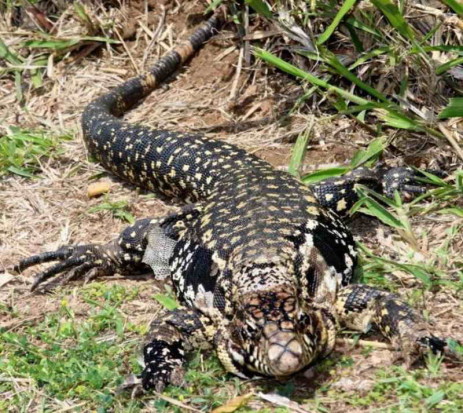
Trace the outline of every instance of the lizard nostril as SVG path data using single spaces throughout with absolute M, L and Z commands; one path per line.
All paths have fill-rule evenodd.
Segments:
M 297 371 L 302 367 L 301 363 L 301 359 L 290 351 L 285 351 L 282 355 L 279 360 L 277 371 L 281 375 L 287 375 L 293 373 Z

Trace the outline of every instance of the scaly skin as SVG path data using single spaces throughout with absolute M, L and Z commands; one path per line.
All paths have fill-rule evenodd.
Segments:
M 38 276 L 33 289 L 55 276 L 69 270 L 64 280 L 115 273 L 132 274 L 152 270 L 158 279 L 170 276 L 182 307 L 154 320 L 144 349 L 145 367 L 142 376 L 143 387 L 161 391 L 167 383 L 182 384 L 185 351 L 193 347 L 213 347 L 228 371 L 245 378 L 257 374 L 282 377 L 301 370 L 314 360 L 327 355 L 333 348 L 338 325 L 345 325 L 362 331 L 374 324 L 408 355 L 420 352 L 423 346 L 439 352 L 446 343 L 435 338 L 417 314 L 390 294 L 365 286 L 350 284 L 357 257 L 354 241 L 341 218 L 356 199 L 353 187 L 359 182 L 387 194 L 394 190 L 413 193 L 422 191 L 411 169 L 375 170 L 360 168 L 341 178 L 328 180 L 311 188 L 303 185 L 287 173 L 276 170 L 266 162 L 232 145 L 199 136 L 152 129 L 124 122 L 120 116 L 144 97 L 192 55 L 218 28 L 221 18 L 216 14 L 184 43 L 159 61 L 147 74 L 131 79 L 88 105 L 82 116 L 84 138 L 89 152 L 109 171 L 125 180 L 187 205 L 182 213 L 159 219 L 142 219 L 124 231 L 119 238 L 104 245 L 73 246 L 25 259 L 14 269 L 21 271 L 32 265 L 55 260 L 60 261 Z

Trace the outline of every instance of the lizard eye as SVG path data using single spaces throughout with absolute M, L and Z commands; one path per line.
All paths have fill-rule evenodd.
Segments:
M 244 311 L 245 315 L 244 319 L 249 320 L 247 319 L 252 318 L 257 324 L 261 324 L 264 320 L 265 315 L 261 307 L 260 307 L 256 305 L 247 305 Z
M 305 328 L 311 323 L 311 318 L 308 314 L 304 313 L 301 313 L 299 316 L 298 325 L 301 330 L 303 330 L 300 332 L 304 332 Z

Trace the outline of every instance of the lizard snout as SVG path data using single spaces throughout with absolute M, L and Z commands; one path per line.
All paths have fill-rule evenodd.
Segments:
M 300 370 L 304 367 L 303 358 L 303 347 L 299 342 L 296 334 L 292 332 L 279 332 L 270 337 L 269 344 L 268 353 L 267 353 L 270 371 L 276 376 L 287 376 Z

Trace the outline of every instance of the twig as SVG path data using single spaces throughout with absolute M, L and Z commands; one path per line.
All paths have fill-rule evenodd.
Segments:
M 151 52 L 154 45 L 158 38 L 165 21 L 166 11 L 164 6 L 161 6 L 162 10 L 158 25 L 157 26 L 152 36 L 151 40 L 146 49 L 143 55 L 141 66 L 143 68 L 145 67 L 148 57 Z
M 257 396 L 266 401 L 276 405 L 284 407 L 289 408 L 291 412 L 300 413 L 309 413 L 309 411 L 305 409 L 298 403 L 289 399 L 289 398 L 274 393 L 266 394 L 259 392 Z
M 244 54 L 244 60 L 248 68 L 251 64 L 250 41 L 243 38 L 244 46 L 243 44 Z M 243 19 L 244 29 L 245 35 L 244 37 L 248 35 L 249 33 L 249 8 L 247 5 L 245 8 Z
M 397 350 L 393 347 L 393 346 L 387 343 L 385 343 L 374 341 L 362 340 L 358 340 L 347 338 L 340 338 L 336 339 L 336 344 L 349 344 L 355 346 L 367 346 L 379 349 L 385 349 L 393 351 Z
M 438 126 L 440 130 L 444 135 L 455 150 L 460 159 L 463 160 L 463 151 L 452 135 L 452 134 L 448 129 L 444 127 L 442 123 L 439 123 Z
M 0 382 L 33 382 L 33 379 L 21 378 L 10 377 L 0 376 Z
M 236 72 L 231 89 L 229 98 L 231 99 L 229 100 L 234 100 L 237 94 L 236 89 L 237 89 L 240 76 L 242 68 L 242 64 L 244 55 L 244 47 L 241 47 L 240 50 Z
M 195 412 L 202 413 L 201 410 L 196 409 L 181 402 L 177 400 L 159 393 L 155 392 L 154 393 L 155 395 L 161 399 L 166 401 L 169 403 L 182 408 L 188 410 Z
M 58 413 L 65 412 L 72 410 L 76 410 L 76 409 L 85 405 L 89 403 L 85 401 L 86 402 L 84 402 L 70 406 L 63 408 L 59 410 L 57 410 Z
M 140 74 L 140 71 L 133 57 L 124 40 L 117 29 L 115 29 L 115 33 L 123 46 L 134 68 L 137 74 Z

